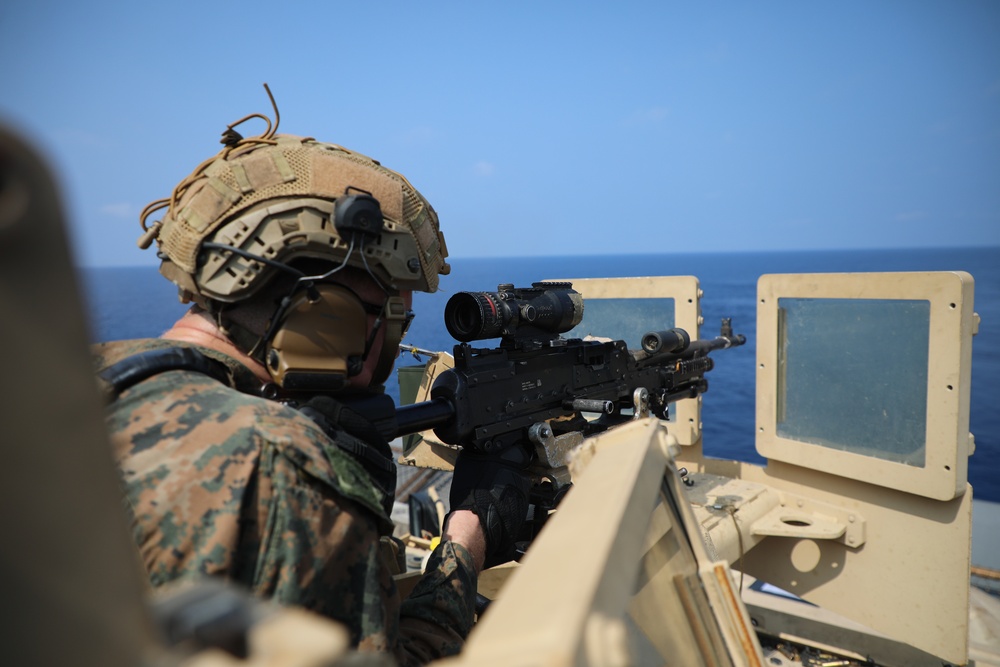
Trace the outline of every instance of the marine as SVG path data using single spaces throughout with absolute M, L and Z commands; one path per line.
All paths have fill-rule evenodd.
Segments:
M 276 133 L 269 123 L 265 134 L 244 139 L 229 125 L 222 150 L 180 183 L 169 197 L 152 203 L 142 214 L 142 248 L 156 243 L 161 273 L 177 285 L 181 300 L 193 305 L 161 338 L 103 343 L 94 347 L 95 364 L 108 401 L 107 420 L 135 541 L 152 585 L 216 575 L 246 586 L 258 596 L 309 609 L 345 624 L 358 650 L 391 652 L 400 664 L 420 664 L 458 652 L 473 623 L 477 575 L 484 566 L 508 559 L 527 508 L 527 480 L 516 471 L 494 470 L 468 457 L 459 458 L 443 537 L 413 593 L 401 601 L 381 545 L 393 529 L 388 514 L 393 502 L 395 469 L 389 444 L 375 426 L 351 407 L 356 401 L 384 401 L 382 390 L 412 316 L 412 290 L 435 291 L 440 275 L 448 273 L 447 250 L 435 211 L 404 177 L 365 156 L 336 145 Z M 164 208 L 163 219 L 148 225 L 148 217 Z

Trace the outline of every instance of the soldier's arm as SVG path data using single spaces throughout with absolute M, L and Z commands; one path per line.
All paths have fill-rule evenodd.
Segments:
M 458 651 L 472 626 L 476 588 L 477 561 L 458 540 L 469 541 L 475 550 L 475 532 L 458 524 L 455 542 L 446 539 L 433 555 L 425 575 L 403 605 L 389 571 L 383 563 L 379 546 L 380 520 L 370 506 L 348 499 L 367 478 L 355 462 L 340 460 L 335 451 L 322 460 L 301 454 L 308 448 L 300 436 L 296 447 L 281 447 L 274 457 L 262 456 L 258 498 L 262 536 L 254 589 L 283 603 L 300 605 L 345 624 L 359 649 L 392 652 L 401 665 L 422 664 Z
M 451 514 L 445 527 L 442 542 L 432 554 L 423 577 L 402 605 L 400 617 L 400 640 L 395 653 L 400 664 L 422 664 L 439 657 L 458 653 L 472 627 L 476 594 L 477 577 L 485 558 L 485 538 L 477 516 L 473 512 L 459 511 Z
M 486 549 L 486 538 L 479 519 L 474 512 L 467 510 L 458 510 L 449 514 L 444 530 L 443 539 L 457 543 L 465 547 L 470 553 L 475 564 L 475 570 L 477 574 L 482 570 L 485 561 Z

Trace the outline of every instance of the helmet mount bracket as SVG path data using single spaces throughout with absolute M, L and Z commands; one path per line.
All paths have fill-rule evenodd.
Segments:
M 384 224 L 384 220 L 379 201 L 369 192 L 353 186 L 348 186 L 343 195 L 337 198 L 334 205 L 334 226 L 342 238 L 350 238 L 359 233 L 366 238 L 374 238 L 382 232 Z M 351 194 L 352 189 L 357 194 Z

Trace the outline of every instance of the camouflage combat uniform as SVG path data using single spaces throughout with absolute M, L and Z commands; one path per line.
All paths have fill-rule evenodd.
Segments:
M 188 576 L 216 575 L 240 582 L 261 596 L 307 608 L 345 624 L 360 650 L 392 651 L 400 664 L 417 664 L 457 652 L 471 627 L 476 583 L 471 555 L 462 546 L 444 542 L 433 554 L 425 575 L 410 596 L 403 602 L 380 555 L 380 536 L 391 532 L 391 524 L 363 468 L 310 420 L 291 408 L 229 388 L 204 374 L 171 369 L 125 390 L 108 408 L 107 420 L 132 520 L 133 535 L 153 586 Z M 139 352 L 166 347 L 197 347 L 167 340 L 151 339 L 95 345 L 95 361 L 99 370 Z M 250 391 L 260 383 L 249 370 L 231 358 L 204 348 L 195 348 L 231 369 L 236 387 Z

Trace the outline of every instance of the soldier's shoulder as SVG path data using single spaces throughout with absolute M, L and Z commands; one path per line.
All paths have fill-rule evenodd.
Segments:
M 260 435 L 266 442 L 275 447 L 276 451 L 321 483 L 331 487 L 340 494 L 360 504 L 383 517 L 380 497 L 363 467 L 326 434 L 317 424 L 297 410 L 262 399 L 256 399 L 270 403 L 265 412 L 259 415 L 257 422 Z M 352 437 L 343 433 L 340 437 Z
M 200 442 L 208 454 L 212 452 L 221 457 L 252 444 L 263 456 L 279 456 L 306 475 L 310 483 L 321 486 L 370 510 L 380 517 L 384 515 L 378 493 L 361 465 L 333 441 L 322 428 L 298 410 L 269 399 L 244 393 L 193 373 L 181 372 L 162 376 L 162 398 L 170 407 L 179 428 L 191 429 L 191 437 Z M 184 405 L 190 407 L 189 413 L 182 417 L 180 411 Z
M 270 453 L 281 457 L 307 475 L 312 481 L 370 509 L 379 516 L 383 515 L 377 492 L 360 464 L 335 444 L 317 424 L 297 410 L 272 400 L 227 385 L 199 372 L 187 370 L 167 370 L 142 381 L 123 392 L 108 412 L 109 426 L 118 437 L 122 458 L 131 458 L 140 453 L 152 460 L 156 449 L 167 464 L 180 458 L 196 457 L 204 466 L 211 467 L 210 460 L 225 461 Z M 136 339 L 94 345 L 92 351 L 96 368 L 100 370 L 135 355 L 179 345 L 172 341 L 157 339 Z

